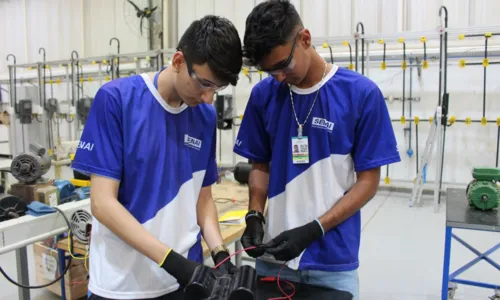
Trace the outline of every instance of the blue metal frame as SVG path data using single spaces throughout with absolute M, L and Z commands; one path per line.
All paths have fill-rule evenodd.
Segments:
M 458 276 L 482 260 L 486 261 L 500 271 L 500 265 L 487 256 L 500 249 L 500 243 L 499 243 L 487 251 L 483 253 L 474 248 L 456 235 L 452 233 L 452 227 L 446 225 L 445 242 L 445 246 L 443 268 L 442 291 L 442 300 L 448 300 L 448 286 L 449 282 L 454 282 L 456 283 L 491 289 L 500 289 L 500 284 L 496 285 L 492 284 L 467 280 L 457 279 Z M 478 257 L 471 261 L 451 274 L 449 274 L 451 249 L 451 242 L 452 238 L 456 240 L 472 252 Z
M 61 249 L 57 249 L 58 254 L 58 258 L 59 264 L 58 263 L 59 269 L 59 274 L 63 274 L 66 264 L 66 258 L 65 251 Z M 60 284 L 61 290 L 61 298 L 62 300 L 66 300 L 65 285 L 65 280 L 64 276 L 61 276 Z

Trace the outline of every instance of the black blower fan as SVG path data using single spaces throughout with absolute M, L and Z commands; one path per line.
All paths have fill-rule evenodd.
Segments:
M 0 222 L 24 216 L 27 210 L 27 204 L 18 197 L 7 194 L 0 194 Z
M 30 144 L 30 153 L 22 153 L 14 158 L 11 164 L 11 172 L 14 177 L 18 180 L 23 183 L 31 184 L 36 182 L 39 179 L 45 174 L 47 173 L 50 168 L 51 164 L 51 159 L 46 152 L 46 149 L 37 144 Z

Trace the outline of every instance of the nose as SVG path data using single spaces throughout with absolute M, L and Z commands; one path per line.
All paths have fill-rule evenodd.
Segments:
M 211 104 L 213 103 L 213 99 L 214 97 L 215 91 L 211 90 L 203 90 L 201 95 L 201 99 L 204 103 Z

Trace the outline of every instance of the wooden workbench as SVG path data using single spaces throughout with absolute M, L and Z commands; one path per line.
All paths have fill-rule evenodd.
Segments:
M 247 186 L 232 182 L 222 182 L 224 183 L 217 184 L 212 187 L 212 192 L 213 198 L 216 204 L 219 216 L 228 211 L 246 209 L 248 208 L 248 190 Z M 238 241 L 246 227 L 243 225 L 221 225 L 220 227 L 223 240 L 226 245 Z M 86 255 L 85 245 L 79 243 L 75 241 L 74 246 L 73 253 L 82 255 Z M 57 247 L 60 249 L 67 251 L 68 249 L 67 239 L 64 239 L 58 242 Z M 210 257 L 210 252 L 204 240 L 202 241 L 203 249 L 203 253 L 205 257 Z

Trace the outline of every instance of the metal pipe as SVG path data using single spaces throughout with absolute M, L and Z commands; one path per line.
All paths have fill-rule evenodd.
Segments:
M 333 53 L 332 49 L 330 45 L 328 45 L 330 51 L 331 61 L 332 65 L 334 62 Z
M 116 41 L 117 45 L 117 53 L 119 56 L 120 52 L 120 42 L 118 38 L 114 37 L 110 39 L 109 44 L 111 46 L 113 41 Z M 119 70 L 119 57 L 117 57 L 116 65 L 116 73 L 117 71 L 116 77 L 118 78 L 120 77 Z
M 412 146 L 412 127 L 410 122 L 409 127 L 409 148 L 408 150 L 411 155 L 413 154 Z M 413 68 L 410 68 L 409 93 L 409 99 L 412 99 L 412 90 L 413 72 Z M 409 107 L 410 105 L 409 114 L 409 119 L 413 118 L 412 117 L 412 105 L 413 101 L 410 100 Z M 410 58 L 410 65 L 412 64 L 413 60 L 414 59 Z
M 483 117 L 485 117 L 486 103 L 486 86 L 487 76 L 486 78 L 487 72 L 487 67 L 485 64 L 483 67 Z M 488 39 L 489 38 L 485 37 L 484 60 L 486 60 L 488 57 L 488 52 L 487 54 L 488 44 Z
M 42 110 L 47 112 L 47 103 L 46 86 L 47 82 L 46 77 L 46 52 L 45 48 L 41 47 L 40 46 L 38 53 L 43 55 L 43 62 L 42 66 L 43 70 L 43 79 L 40 86 L 43 92 L 41 94 L 43 101 L 41 101 L 43 104 Z M 51 123 L 51 119 L 49 116 L 47 124 L 48 136 L 48 143 L 49 149 L 52 149 L 53 145 L 53 140 Z M 45 124 L 42 125 L 45 126 Z
M 13 54 L 9 54 L 5 57 L 8 63 L 10 57 L 12 57 L 14 63 L 12 67 L 13 71 L 12 73 L 13 81 L 12 78 L 9 78 L 10 87 L 9 88 L 14 90 L 10 90 L 10 94 L 11 102 L 10 100 L 11 107 L 13 107 L 16 114 L 18 112 L 16 102 L 17 104 L 17 93 L 16 84 L 17 86 L 16 77 L 16 62 L 17 60 L 15 55 Z M 8 73 L 11 74 L 11 72 Z
M 444 106 L 443 123 L 444 124 L 443 133 L 442 149 L 441 158 L 441 165 L 439 183 L 439 193 L 441 192 L 442 182 L 444 163 L 444 157 L 445 147 L 447 122 L 448 106 L 449 104 L 447 90 L 447 61 L 448 57 L 447 53 L 448 49 L 447 50 L 448 34 L 447 30 L 448 26 L 448 11 L 445 6 L 441 6 L 439 10 L 439 17 L 442 18 L 442 13 L 444 10 L 444 26 L 445 30 L 444 37 L 444 51 L 442 52 L 444 55 L 444 71 L 443 78 L 444 76 L 443 97 Z M 441 194 L 439 194 L 438 203 L 440 203 L 441 198 Z
M 480 37 L 485 36 L 485 34 L 465 34 L 464 37 Z M 499 35 L 500 35 L 500 33 L 491 33 L 492 36 Z
M 405 114 L 405 95 L 406 75 L 406 44 L 407 43 L 403 42 L 403 63 L 402 63 L 404 67 L 403 68 L 403 86 L 402 105 L 402 115 L 404 118 Z
M 497 141 L 496 158 L 496 162 L 495 166 L 498 168 L 499 157 L 500 137 L 500 126 L 498 126 Z
M 72 51 L 71 54 L 71 72 L 74 83 L 72 86 L 73 90 L 73 99 L 72 104 L 74 108 L 76 103 L 76 102 L 79 98 L 79 81 L 78 68 L 75 77 L 75 61 L 78 63 L 79 56 L 77 51 Z M 76 94 L 75 91 L 75 85 L 76 87 Z
M 386 44 L 384 40 L 383 47 L 383 63 L 387 62 L 386 61 Z
M 50 237 L 56 236 L 67 231 L 69 229 L 66 227 L 58 229 L 27 239 L 1 248 L 0 251 L 0 255 L 20 248 L 23 247 L 36 243 L 36 242 L 44 240 Z
M 359 21 L 357 25 L 356 23 L 356 73 L 358 70 L 358 48 L 359 32 L 359 28 L 361 25 L 361 35 L 363 36 L 361 39 L 361 74 L 365 75 L 365 40 L 364 36 L 365 32 L 365 26 L 360 22 Z
M 419 124 L 415 123 L 415 129 L 416 147 L 416 173 L 418 177 L 419 163 L 419 149 L 418 132 L 418 125 Z
M 43 58 L 43 91 L 42 95 L 43 99 L 43 108 L 45 111 L 46 105 L 46 91 L 45 87 L 46 81 L 46 53 L 45 48 L 41 47 L 40 46 L 38 53 L 41 54 L 42 54 Z M 43 54 L 41 53 L 42 51 L 43 53 Z

